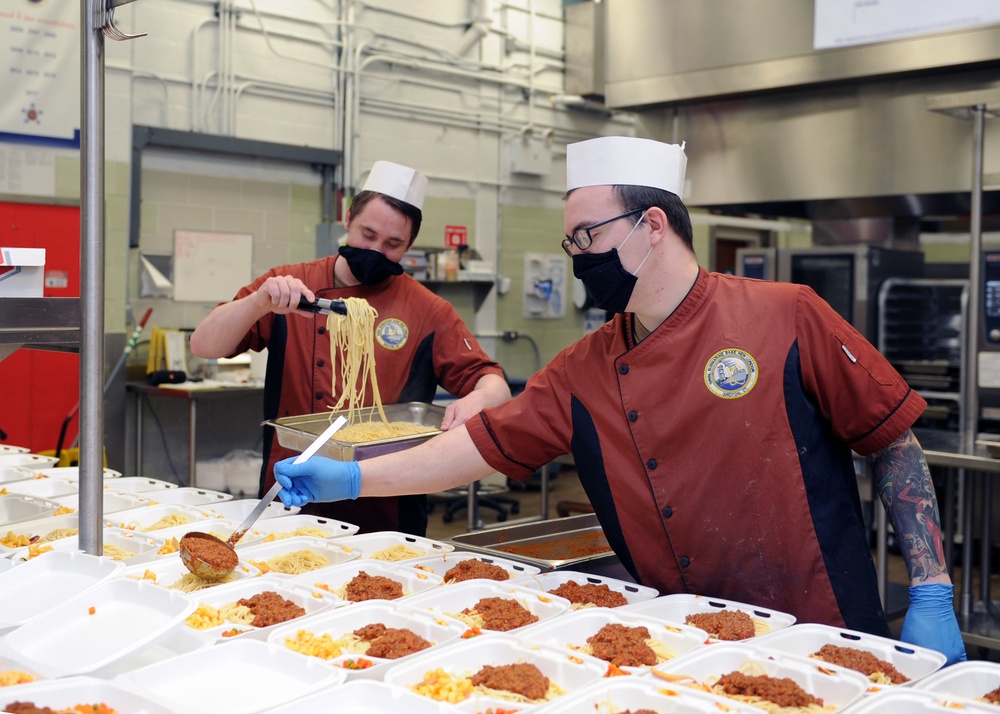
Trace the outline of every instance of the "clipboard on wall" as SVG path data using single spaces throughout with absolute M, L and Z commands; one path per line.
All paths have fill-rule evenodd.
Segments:
M 177 230 L 174 235 L 173 276 L 173 299 L 177 302 L 203 302 L 216 303 L 231 300 L 239 289 L 252 281 L 252 260 L 253 238 L 252 234 Z

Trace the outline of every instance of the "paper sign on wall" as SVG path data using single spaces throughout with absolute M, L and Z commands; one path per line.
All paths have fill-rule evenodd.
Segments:
M 463 225 L 447 225 L 444 227 L 445 239 L 445 245 L 449 247 L 457 247 L 468 244 L 468 227 Z
M 218 302 L 231 300 L 239 289 L 252 280 L 252 258 L 253 236 L 249 234 L 188 231 L 175 231 L 174 260 L 173 266 L 174 300 L 193 302 Z

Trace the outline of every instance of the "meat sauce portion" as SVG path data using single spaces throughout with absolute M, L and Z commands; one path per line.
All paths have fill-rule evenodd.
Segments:
M 504 581 L 509 579 L 510 575 L 508 571 L 501 567 L 475 558 L 470 558 L 460 562 L 445 572 L 444 579 L 446 583 L 455 583 L 473 579 L 487 579 L 497 581 Z
M 748 639 L 755 635 L 755 626 L 749 615 L 739 610 L 723 610 L 716 612 L 691 614 L 685 617 L 685 623 L 700 628 L 722 640 L 732 641 Z
M 397 599 L 403 596 L 403 591 L 401 583 L 384 576 L 370 576 L 364 571 L 359 571 L 358 575 L 353 578 L 345 588 L 347 600 L 357 602 L 375 599 L 392 600 Z
M 354 635 L 370 643 L 366 655 L 387 659 L 397 659 L 429 648 L 433 644 L 408 629 L 390 628 L 381 623 L 373 623 L 354 631 Z
M 538 621 L 538 617 L 534 615 L 513 599 L 494 597 L 488 597 L 480 599 L 473 608 L 464 610 L 462 614 L 469 614 L 474 611 L 483 618 L 483 628 L 496 631 L 509 631 Z
M 471 681 L 474 686 L 483 686 L 493 689 L 507 691 L 522 695 L 532 700 L 540 700 L 546 696 L 549 686 L 549 679 L 534 664 L 524 663 L 496 666 L 486 665 L 471 677 Z
M 656 655 L 646 642 L 651 637 L 648 629 L 644 626 L 630 627 L 617 623 L 609 623 L 601 628 L 596 634 L 588 638 L 587 642 L 595 656 L 618 666 L 651 666 L 657 664 Z
M 1000 704 L 1000 687 L 997 688 L 983 695 L 982 699 L 993 704 Z
M 272 591 L 264 591 L 249 598 L 240 599 L 236 604 L 248 607 L 254 615 L 251 624 L 255 627 L 265 627 L 287 621 L 305 615 L 305 609 Z
M 813 656 L 832 664 L 843 666 L 862 673 L 867 676 L 877 673 L 881 673 L 888 677 L 893 684 L 902 684 L 911 680 L 899 672 L 891 663 L 879 659 L 872 653 L 858 649 L 827 644 L 821 647 Z
M 805 707 L 813 704 L 823 707 L 823 700 L 815 697 L 806 692 L 794 681 L 788 678 L 773 678 L 766 675 L 754 676 L 746 675 L 737 671 L 722 676 L 716 685 L 723 687 L 724 694 L 758 697 L 774 703 L 782 707 Z
M 57 710 L 54 710 L 47 707 L 38 707 L 32 702 L 23 702 L 17 701 L 6 705 L 3 711 L 15 714 L 58 714 Z
M 612 590 L 605 584 L 579 584 L 574 581 L 570 580 L 547 592 L 565 598 L 573 603 L 582 604 L 591 604 L 596 606 L 613 608 L 628 604 L 627 600 L 621 593 Z

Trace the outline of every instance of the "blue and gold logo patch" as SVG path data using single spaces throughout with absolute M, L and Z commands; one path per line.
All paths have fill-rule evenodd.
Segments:
M 379 323 L 376 327 L 375 332 L 375 336 L 378 343 L 383 347 L 389 350 L 399 350 L 406 344 L 409 333 L 407 325 L 402 321 L 396 318 L 388 318 Z
M 705 384 L 714 395 L 724 399 L 735 399 L 743 396 L 750 392 L 756 383 L 758 375 L 758 370 L 756 362 L 750 354 L 743 350 L 736 348 L 728 348 L 718 352 L 712 356 L 705 366 L 704 374 Z

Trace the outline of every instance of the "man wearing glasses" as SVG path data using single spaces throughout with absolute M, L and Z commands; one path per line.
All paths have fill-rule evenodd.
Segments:
M 800 622 L 823 623 L 884 636 L 889 635 L 861 513 L 851 450 L 868 457 L 879 495 L 902 542 L 923 542 L 928 553 L 905 552 L 912 600 L 901 632 L 903 640 L 942 651 L 951 662 L 966 658 L 952 604 L 952 589 L 940 543 L 935 495 L 927 471 L 922 452 L 909 428 L 926 406 L 876 350 L 808 287 L 710 274 L 696 263 L 689 216 L 682 200 L 686 159 L 683 147 L 637 138 L 605 137 L 568 146 L 564 247 L 597 306 L 617 314 L 609 323 L 558 354 L 513 401 L 480 413 L 461 427 L 412 449 L 358 464 L 314 459 L 298 467 L 282 461 L 275 468 L 285 504 L 448 489 L 497 471 L 521 480 L 559 455 L 570 454 L 610 544 L 633 578 L 666 594 L 686 592 L 741 601 L 794 614 Z

